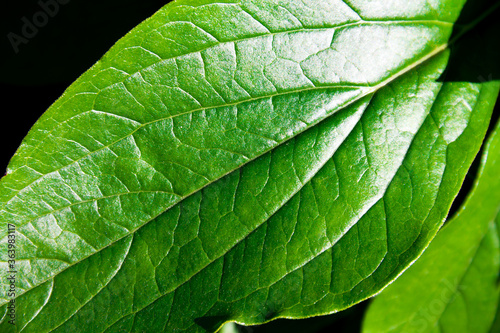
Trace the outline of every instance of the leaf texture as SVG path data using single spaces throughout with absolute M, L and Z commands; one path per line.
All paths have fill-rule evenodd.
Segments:
M 500 162 L 500 132 L 498 126 L 484 151 L 483 165 L 474 190 L 464 206 L 455 218 L 450 221 L 438 234 L 426 251 L 413 266 L 379 296 L 375 300 L 370 307 L 365 320 L 363 332 L 488 332 L 495 316 L 499 294 L 497 282 L 500 269 L 500 250 L 498 233 L 500 210 L 500 201 L 498 169 Z
M 95 66 L 78 79 L 35 125 L 12 160 L 0 186 L 0 251 L 1 265 L 8 266 L 6 222 L 16 224 L 18 285 L 16 328 L 10 327 L 5 316 L 0 328 L 28 332 L 182 332 L 216 331 L 227 320 L 254 325 L 280 317 L 303 317 L 339 311 L 377 293 L 420 255 L 441 225 L 484 136 L 499 88 L 497 83 L 441 82 L 449 57 L 448 42 L 463 1 L 366 2 L 362 1 L 247 1 L 181 1 L 170 3 L 119 41 Z M 7 312 L 7 285 L 2 285 L 2 309 Z

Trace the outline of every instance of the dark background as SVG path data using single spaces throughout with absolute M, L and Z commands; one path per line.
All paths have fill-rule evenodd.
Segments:
M 40 0 L 55 13 L 52 18 L 39 13 L 43 10 L 38 0 L 10 0 L 3 2 L 0 8 L 0 104 L 1 113 L 0 128 L 1 137 L 0 168 L 0 176 L 5 173 L 8 162 L 29 130 L 36 121 L 70 84 L 89 68 L 121 37 L 142 21 L 149 17 L 169 1 L 165 0 L 140 1 L 136 0 Z M 37 20 L 40 26 L 34 31 L 25 28 L 33 36 L 19 45 L 17 54 L 8 38 L 10 32 L 23 38 L 22 30 L 27 20 L 32 23 Z

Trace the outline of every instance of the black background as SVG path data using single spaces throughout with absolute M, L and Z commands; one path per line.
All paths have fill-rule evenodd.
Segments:
M 24 137 L 35 122 L 72 82 L 95 63 L 116 41 L 139 23 L 153 14 L 169 1 L 107 0 L 103 1 L 89 0 L 61 0 L 64 4 L 60 4 L 55 0 L 40 0 L 44 3 L 56 2 L 59 7 L 57 14 L 47 19 L 45 24 L 37 28 L 38 32 L 24 44 L 18 46 L 19 52 L 16 54 L 8 36 L 12 33 L 22 37 L 23 20 L 34 22 L 34 16 L 39 19 L 42 8 L 37 0 L 9 0 L 2 3 L 0 11 L 0 100 L 1 116 L 0 120 L 1 148 L 0 174 L 4 174 L 8 163 Z

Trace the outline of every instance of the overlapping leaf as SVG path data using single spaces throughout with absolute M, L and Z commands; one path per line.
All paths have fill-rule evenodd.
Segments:
M 17 327 L 12 328 L 4 317 L 1 328 L 29 332 L 214 331 L 227 320 L 254 324 L 280 317 L 302 317 L 337 311 L 379 292 L 420 254 L 441 224 L 482 141 L 499 88 L 497 83 L 438 82 L 448 62 L 447 43 L 463 3 L 459 1 L 367 2 L 365 1 L 244 1 L 238 2 L 178 1 L 168 5 L 121 40 L 104 58 L 70 87 L 33 128 L 12 161 L 0 187 L 0 217 L 17 226 L 18 262 Z M 2 228 L 1 256 L 6 266 L 6 228 Z M 2 288 L 3 304 L 9 299 Z

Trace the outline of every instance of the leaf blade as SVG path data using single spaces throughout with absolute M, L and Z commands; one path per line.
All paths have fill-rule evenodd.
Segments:
M 267 155 L 271 155 L 276 154 L 277 156 L 282 155 L 279 160 L 286 161 L 284 162 L 276 162 L 275 170 L 278 170 L 276 174 L 272 177 L 267 176 L 274 179 L 268 184 L 267 180 L 261 180 L 264 184 L 253 184 L 247 181 L 247 185 L 243 188 L 249 193 L 253 193 L 254 196 L 262 194 L 261 198 L 269 198 L 274 196 L 274 200 L 271 201 L 262 199 L 250 204 L 242 211 L 240 211 L 240 217 L 243 216 L 249 224 L 246 227 L 246 233 L 251 232 L 258 228 L 263 222 L 267 222 L 268 216 L 275 216 L 277 211 L 284 206 L 293 204 L 293 200 L 292 196 L 300 190 L 301 194 L 304 186 L 303 183 L 310 187 L 304 191 L 310 190 L 311 186 L 313 186 L 308 183 L 317 176 L 318 170 L 323 170 L 328 162 L 325 162 L 331 154 L 335 155 L 339 147 L 334 143 L 329 143 L 331 147 L 324 143 L 321 149 L 314 146 L 316 154 L 318 150 L 323 149 L 324 153 L 320 153 L 320 158 L 314 157 L 310 154 L 307 153 L 307 148 L 311 146 L 311 143 L 306 143 L 312 140 L 313 136 L 322 131 L 336 131 L 341 128 L 339 137 L 343 135 L 349 137 L 347 145 L 342 138 L 341 140 L 343 145 L 349 146 L 362 157 L 359 169 L 352 172 L 349 171 L 349 164 L 347 161 L 342 167 L 347 170 L 343 171 L 349 176 L 345 176 L 348 181 L 347 192 L 353 196 L 352 202 L 344 203 L 336 203 L 337 207 L 338 215 L 344 219 L 337 225 L 330 225 L 328 230 L 325 231 L 326 237 L 316 234 L 312 238 L 316 243 L 311 248 L 309 256 L 309 259 L 298 256 L 298 259 L 293 259 L 289 262 L 285 261 L 287 265 L 299 269 L 309 261 L 313 261 L 315 257 L 324 249 L 326 251 L 342 238 L 346 232 L 348 232 L 351 227 L 356 224 L 359 217 L 375 206 L 380 198 L 381 193 L 383 193 L 398 171 L 400 162 L 406 159 L 406 153 L 412 143 L 415 133 L 420 131 L 417 127 L 422 126 L 427 120 L 427 116 L 432 108 L 432 104 L 436 102 L 435 99 L 436 95 L 439 95 L 438 90 L 442 89 L 442 84 L 435 82 L 438 78 L 440 73 L 444 68 L 447 62 L 447 53 L 439 54 L 435 57 L 433 52 L 438 53 L 441 49 L 437 48 L 426 56 L 421 57 L 414 62 L 412 59 L 410 67 L 403 67 L 403 69 L 395 74 L 399 83 L 404 82 L 403 86 L 406 87 L 402 90 L 412 88 L 412 84 L 422 91 L 422 95 L 417 96 L 413 102 L 409 98 L 407 102 L 406 97 L 400 99 L 406 100 L 392 109 L 397 110 L 403 109 L 407 112 L 401 118 L 407 117 L 404 119 L 398 119 L 394 114 L 386 115 L 382 112 L 391 107 L 390 102 L 396 100 L 390 98 L 390 93 L 386 92 L 389 88 L 397 90 L 399 88 L 391 84 L 393 79 L 391 76 L 389 79 L 381 81 L 379 84 L 371 88 L 377 91 L 376 96 L 377 97 L 382 100 L 381 104 L 385 106 L 379 110 L 382 114 L 377 116 L 376 111 L 370 111 L 371 116 L 372 117 L 365 121 L 372 125 L 377 124 L 377 117 L 383 118 L 386 117 L 392 120 L 395 119 L 394 122 L 401 125 L 404 130 L 395 130 L 394 140 L 397 144 L 393 150 L 397 151 L 397 158 L 388 158 L 389 146 L 389 142 L 385 142 L 381 133 L 391 127 L 381 121 L 380 120 L 379 133 L 372 135 L 376 138 L 379 138 L 379 141 L 383 143 L 382 146 L 386 147 L 385 150 L 378 147 L 369 140 L 365 140 L 364 135 L 364 131 L 369 131 L 377 132 L 377 131 L 363 125 L 363 122 L 355 121 L 351 124 L 355 126 L 355 131 L 352 135 L 352 129 L 349 130 L 349 121 L 345 121 L 345 117 L 344 113 L 350 113 L 349 118 L 356 117 L 357 114 L 363 113 L 363 120 L 367 117 L 363 108 L 363 103 L 371 96 L 368 96 L 371 91 L 359 94 L 349 95 L 353 93 L 348 90 L 343 91 L 341 87 L 339 91 L 322 88 L 325 96 L 323 96 L 319 93 L 315 95 L 311 92 L 303 93 L 302 97 L 317 108 L 312 107 L 309 111 L 309 115 L 312 115 L 312 122 L 310 117 L 308 120 L 312 124 L 310 129 L 300 134 L 293 139 L 289 139 L 284 143 L 269 151 Z M 197 207 L 201 207 L 201 198 L 210 197 L 197 193 L 180 202 L 164 214 L 173 216 L 169 217 L 175 221 L 176 215 L 181 215 L 182 207 L 188 207 L 184 210 L 189 213 L 185 213 L 186 218 L 184 218 L 183 223 L 178 223 L 180 227 L 175 234 L 176 241 L 181 242 L 179 247 L 183 250 L 178 250 L 179 252 L 171 254 L 171 258 L 167 258 L 166 254 L 161 255 L 160 252 L 165 251 L 165 248 L 159 244 L 153 244 L 152 248 L 145 246 L 149 244 L 143 240 L 136 240 L 136 238 L 140 238 L 139 234 L 150 232 L 162 222 L 157 222 L 157 220 L 163 220 L 163 228 L 157 228 L 157 230 L 168 230 L 168 233 L 177 229 L 177 224 L 168 222 L 168 218 L 166 218 L 162 215 L 146 225 L 145 232 L 142 228 L 135 232 L 133 227 L 128 226 L 125 230 L 132 230 L 134 235 L 134 241 L 139 243 L 140 248 L 142 243 L 142 254 L 140 253 L 135 254 L 139 258 L 147 252 L 147 248 L 150 248 L 154 252 L 159 252 L 154 256 L 159 257 L 155 260 L 150 260 L 156 262 L 153 266 L 168 262 L 160 269 L 165 269 L 159 274 L 152 274 L 151 271 L 155 271 L 159 266 L 153 267 L 153 270 L 150 266 L 148 269 L 149 274 L 143 275 L 139 274 L 143 282 L 147 284 L 150 289 L 151 295 L 141 300 L 141 296 L 136 295 L 137 291 L 135 289 L 131 299 L 124 296 L 125 302 L 113 315 L 115 319 L 111 320 L 111 321 L 115 320 L 118 326 L 128 324 L 134 324 L 134 322 L 129 322 L 129 320 L 136 317 L 126 314 L 131 311 L 134 313 L 138 312 L 143 305 L 146 310 L 147 305 L 152 302 L 155 302 L 156 295 L 161 295 L 161 297 L 157 299 L 160 302 L 165 302 L 160 300 L 167 300 L 175 298 L 173 295 L 169 295 L 168 292 L 172 292 L 177 293 L 176 279 L 184 284 L 193 278 L 192 272 L 196 273 L 202 269 L 204 273 L 199 274 L 214 274 L 213 269 L 219 265 L 221 260 L 226 260 L 226 251 L 227 251 L 240 242 L 250 242 L 241 230 L 237 230 L 236 226 L 241 225 L 245 227 L 245 225 L 238 222 L 230 219 L 222 220 L 228 215 L 219 214 L 222 218 L 218 221 L 210 221 L 210 219 L 205 218 L 204 224 L 189 224 L 194 220 L 190 220 L 188 217 L 201 219 L 201 217 L 196 217 L 196 214 L 190 216 L 189 211 L 196 213 L 200 211 L 200 209 L 194 209 Z M 266 159 L 266 149 L 259 148 L 260 157 L 246 164 L 241 168 L 225 176 L 226 168 L 222 171 L 215 169 L 214 174 L 217 175 L 211 178 L 215 178 L 219 177 L 220 179 L 211 184 L 210 179 L 210 177 L 206 177 L 201 172 L 201 178 L 205 177 L 208 185 L 200 192 L 212 193 L 211 197 L 220 198 L 224 202 L 218 205 L 224 207 L 231 204 L 230 200 L 226 202 L 230 196 L 223 192 L 234 191 L 239 188 L 235 176 L 243 170 L 253 177 L 260 176 L 262 172 L 267 170 L 268 173 L 273 168 L 267 167 L 267 169 L 261 166 L 267 164 L 272 165 Z M 82 325 L 86 325 L 90 323 L 82 324 L 79 320 L 80 316 L 88 315 L 88 309 L 99 302 L 93 298 L 86 303 L 78 308 L 71 318 L 62 318 L 59 324 L 60 326 L 56 326 L 60 330 L 81 329 Z M 485 133 L 484 131 L 488 116 L 488 112 L 492 112 L 488 108 L 492 98 L 497 92 L 497 87 L 494 85 L 489 85 L 485 84 L 486 90 L 485 96 L 481 97 L 487 101 L 479 114 L 475 116 L 472 122 L 475 125 L 471 127 L 478 129 L 478 133 Z M 297 110 L 303 111 L 299 106 L 302 100 L 295 95 L 300 95 L 300 93 L 293 95 L 294 93 L 287 92 L 272 101 L 275 108 L 274 103 L 284 110 L 293 110 L 296 114 Z M 348 106 L 342 111 L 337 112 L 327 119 L 324 111 L 325 107 L 317 107 L 317 102 L 318 100 L 324 104 L 328 104 L 328 102 L 334 101 L 337 108 L 343 103 L 339 103 L 339 93 L 340 95 L 340 101 L 343 98 L 347 100 L 353 96 L 359 100 L 357 104 Z M 461 182 L 460 177 L 463 179 L 464 169 L 456 166 L 455 167 L 459 170 L 458 175 L 448 176 L 452 179 L 447 179 L 446 182 L 447 186 L 451 188 L 446 190 L 445 199 L 442 200 L 442 210 L 447 210 L 447 206 L 446 202 L 450 200 L 458 190 L 457 185 Z M 189 192 L 185 188 L 183 189 L 170 180 L 177 178 L 172 176 L 175 174 L 171 172 L 169 177 L 165 177 L 165 179 L 148 179 L 150 186 L 158 186 L 158 182 L 164 188 L 180 190 L 185 192 Z M 139 223 L 135 226 L 140 225 L 145 221 L 149 221 L 156 214 L 141 214 L 144 216 L 131 215 L 132 219 L 126 216 L 125 219 L 110 208 L 108 215 L 127 220 L 126 222 Z M 452 144 L 454 140 L 459 139 L 462 132 L 468 129 L 468 124 L 466 120 L 464 124 L 458 124 L 458 131 L 455 124 L 450 125 L 450 128 L 456 130 L 446 134 L 447 138 L 444 140 L 446 144 Z M 432 221 L 428 227 L 427 236 L 423 237 L 419 246 L 425 246 L 439 222 L 443 212 L 433 212 Z M 472 100 L 476 100 L 480 98 L 481 94 L 478 90 L 478 87 L 483 85 L 466 84 L 465 87 L 458 85 L 449 89 L 452 92 L 462 89 L 466 90 L 470 88 L 471 92 L 470 96 Z M 303 155 L 302 160 L 298 164 L 301 168 L 293 167 L 295 163 L 295 141 L 301 141 L 295 139 L 299 137 L 304 137 L 307 139 L 301 139 L 304 143 L 301 149 L 302 153 L 297 155 Z M 55 327 L 50 325 L 43 327 L 48 323 L 36 323 L 36 317 L 35 320 L 30 321 L 27 330 L 42 331 L 54 329 Z M 477 145 L 481 138 L 481 134 L 480 134 L 475 137 L 473 136 L 470 144 L 465 146 L 466 155 L 475 155 L 474 151 L 477 151 Z M 80 257 L 70 260 L 69 263 L 74 266 L 68 268 L 66 272 L 71 271 L 82 262 L 87 262 L 86 255 L 82 255 L 79 253 Z M 429 70 L 430 74 L 427 74 L 422 85 L 424 87 L 419 87 L 419 71 L 422 67 L 430 67 L 434 70 Z M 233 287 L 225 289 L 229 294 L 222 296 L 226 297 L 230 297 L 230 289 L 236 292 L 245 291 L 245 286 L 239 290 L 237 287 L 239 282 L 230 281 L 224 283 Z M 259 117 L 267 115 L 265 111 L 261 114 L 253 115 L 249 113 L 252 118 L 247 122 L 254 124 L 266 124 L 259 119 Z M 150 199 L 142 197 L 142 201 L 147 201 L 149 205 L 156 206 L 154 208 L 161 212 L 160 208 L 156 208 L 157 205 L 163 209 L 167 206 L 164 201 L 156 202 L 151 203 Z M 201 233 L 201 237 L 205 237 L 206 241 L 197 240 L 193 238 L 196 233 L 196 228 L 198 225 L 203 227 L 205 234 Z M 352 216 L 342 216 L 342 207 L 349 206 L 349 204 L 354 205 Z M 104 331 L 109 323 L 99 322 L 102 318 L 92 323 L 93 327 L 87 329 L 93 330 L 100 326 Z M 201 327 L 210 327 L 210 329 L 217 327 L 217 320 L 210 320 L 209 318 L 208 322 L 200 323 Z M 133 290 L 134 288 L 128 284 L 126 277 L 122 277 L 126 280 L 119 283 L 115 281 L 119 280 L 115 276 L 110 283 L 118 283 L 114 285 L 126 285 Z M 330 165 L 326 168 L 331 168 L 327 171 L 323 171 L 323 178 L 328 179 L 329 174 L 327 174 L 336 168 L 334 161 L 333 165 L 330 161 Z M 342 154 L 348 162 L 350 158 L 353 166 L 356 166 L 356 162 L 352 160 L 353 156 L 349 156 L 348 150 L 350 149 L 344 148 L 345 153 Z M 188 188 L 194 184 L 194 187 L 198 188 L 201 186 L 197 183 L 195 175 L 189 179 L 192 183 L 185 184 Z M 149 151 L 152 156 L 154 154 L 154 150 L 159 148 L 157 147 L 163 143 L 154 142 L 154 145 L 150 143 Z M 362 274 L 364 278 L 367 273 L 370 277 L 370 274 L 379 267 L 365 267 L 365 272 Z M 341 292 L 343 287 L 349 289 L 349 283 L 353 283 L 349 280 L 346 286 L 342 286 L 342 279 L 340 279 L 340 283 L 335 284 L 335 288 L 339 288 Z M 307 126 L 303 127 L 307 122 L 300 120 L 299 124 L 300 130 L 296 133 L 292 131 L 292 136 L 304 130 Z M 96 298 L 102 299 L 104 293 L 108 293 L 110 288 L 106 287 L 98 292 L 98 297 Z M 380 218 L 380 209 L 382 206 L 378 202 L 378 206 L 373 209 L 379 211 L 372 213 L 375 218 Z M 183 258 L 185 259 L 189 258 L 187 267 L 182 267 L 177 262 Z M 267 315 L 260 314 L 257 316 L 264 316 L 264 319 L 259 320 L 265 320 L 276 317 L 277 314 L 268 313 Z M 367 198 L 360 198 L 360 193 L 356 194 L 356 188 L 361 189 L 368 195 Z M 471 160 L 471 156 L 462 156 L 464 165 L 470 164 Z M 235 238 L 224 244 L 224 233 L 231 235 L 231 236 Z M 449 120 L 439 118 L 440 114 L 436 112 L 438 118 L 437 123 L 448 124 Z M 208 211 L 219 213 L 217 210 L 221 208 L 215 205 L 207 210 Z M 187 133 L 190 131 L 184 133 L 184 139 L 189 140 L 191 135 L 196 132 Z M 27 159 L 29 157 L 23 155 L 22 150 L 17 158 L 20 162 L 23 158 Z M 419 112 L 415 112 L 413 119 L 409 112 L 412 106 Z M 349 302 L 343 303 L 341 302 L 335 305 L 338 308 L 349 305 Z M 269 283 L 275 283 L 276 277 L 272 277 L 272 274 L 268 277 Z M 357 84 L 359 84 L 359 77 L 353 75 L 352 79 Z M 418 249 L 413 253 L 408 255 L 407 261 L 413 256 L 417 255 Z M 291 177 L 292 180 L 280 180 L 279 176 L 283 176 L 287 177 Z M 351 185 L 357 185 L 362 179 L 364 182 L 364 186 L 355 187 Z M 354 302 L 359 301 L 363 296 L 358 295 L 353 298 Z M 126 149 L 131 146 L 123 145 L 125 146 L 119 148 L 128 152 L 122 154 L 131 153 Z M 288 149 L 288 153 L 292 153 L 293 159 L 287 158 L 285 153 Z M 139 165 L 148 170 L 152 163 L 146 163 L 146 165 Z M 40 275 L 42 275 L 50 280 L 53 275 L 45 273 Z M 313 289 L 309 288 L 308 294 L 314 295 L 317 292 Z M 384 286 L 384 282 L 376 288 L 372 286 L 371 292 Z M 407 240 L 403 239 L 401 241 L 403 247 L 408 245 Z M 274 131 L 280 135 L 281 130 L 272 129 L 265 129 L 269 131 Z M 317 84 L 322 84 L 322 77 L 318 75 Z M 376 69 L 380 72 L 375 72 L 374 76 L 380 76 L 381 69 Z M 231 165 L 243 165 L 238 160 Z M 380 169 L 380 179 L 377 179 L 377 169 Z M 288 121 L 283 128 L 290 128 L 290 123 Z M 294 251 L 299 254 L 300 247 L 298 244 L 297 247 Z M 119 205 L 117 203 L 109 202 L 111 207 Z M 404 96 L 411 96 L 413 92 L 408 92 L 408 90 Z M 144 177 L 146 178 L 151 174 L 144 171 Z M 217 234 L 215 231 L 219 230 L 222 231 L 222 236 Z M 30 285 L 35 285 L 41 283 L 42 280 L 40 280 Z M 273 271 L 271 263 L 269 265 L 268 271 Z M 424 65 L 416 67 L 427 60 L 430 60 Z M 398 23 L 406 26 L 410 26 L 415 23 L 406 24 Z M 365 76 L 366 81 L 370 81 L 370 76 Z M 384 93 L 379 93 L 383 88 L 387 88 Z M 119 118 L 120 121 L 131 122 L 128 120 Z M 424 106 L 418 104 L 422 101 L 425 100 Z M 55 279 L 59 280 L 56 269 Z M 253 323 L 251 320 L 245 319 L 245 322 Z M 328 139 L 328 135 L 327 135 L 321 139 L 324 140 Z M 377 166 L 370 169 L 371 163 Z M 231 250 L 234 255 L 239 249 L 235 250 Z M 164 160 L 165 156 L 162 154 L 160 160 Z M 130 184 L 126 184 L 125 190 L 133 186 L 126 186 Z M 176 201 L 172 200 L 170 205 L 174 205 Z M 108 232 L 119 232 L 116 230 L 108 230 Z M 404 264 L 398 267 L 398 269 L 403 269 Z M 369 171 L 366 177 L 363 171 Z M 172 240 L 167 239 L 168 244 L 172 243 Z M 275 271 L 279 273 L 282 268 L 279 268 Z M 132 201 L 128 206 L 133 206 L 134 202 Z M 161 135 L 158 131 L 155 136 L 160 136 Z M 67 309 L 72 307 L 66 303 Z M 44 121 L 50 124 L 50 120 L 43 120 Z M 365 96 L 365 99 L 360 99 L 360 96 Z M 135 164 L 134 169 L 132 170 L 137 170 L 137 166 Z M 136 66 L 133 64 L 129 64 L 126 66 Z M 386 159 L 390 161 L 390 163 L 385 163 Z M 396 92 L 395 95 L 401 94 L 401 92 Z M 308 158 L 312 159 L 309 161 L 304 161 Z M 249 198 L 252 196 L 248 195 L 244 198 Z M 409 134 L 404 134 L 406 129 Z M 372 152 L 367 152 L 369 147 Z M 306 194 L 306 196 L 311 197 L 311 194 Z M 98 254 L 100 252 L 97 247 L 96 249 Z M 318 261 L 314 261 L 311 265 L 315 264 Z M 14 165 L 17 163 L 23 163 L 14 161 Z M 195 172 L 192 174 L 200 174 L 199 172 Z M 211 238 L 213 243 L 207 240 Z M 43 322 L 43 316 L 39 317 Z M 175 320 L 187 320 L 178 318 Z M 171 324 L 172 325 L 179 325 L 179 323 Z M 290 146 L 294 146 L 291 150 L 290 151 Z M 131 214 L 138 214 L 135 211 Z M 91 251 L 86 254 L 92 254 L 92 251 Z M 303 42 L 299 39 L 299 44 Z M 293 46 L 293 41 L 289 44 Z M 444 43 L 440 48 L 444 48 Z M 303 84 L 299 80 L 298 84 Z M 293 101 L 295 97 L 298 101 Z M 212 116 L 216 117 L 218 115 L 214 114 Z M 220 143 L 225 143 L 223 139 Z M 134 153 L 134 148 L 130 150 Z M 363 154 L 363 149 L 367 150 Z M 216 238 L 218 242 L 213 242 Z M 28 292 L 26 297 L 30 297 Z M 442 33 L 445 35 L 448 33 L 444 32 Z M 147 97 L 145 101 L 150 100 Z M 466 119 L 463 116 L 460 119 Z M 262 189 L 266 190 L 264 194 Z M 294 103 L 289 102 L 291 99 Z M 286 108 L 290 108 L 290 104 L 292 105 L 291 109 Z M 213 264 L 214 260 L 217 265 Z M 256 285 L 253 281 L 251 284 Z M 301 113 L 308 115 L 307 111 L 306 113 Z M 148 117 L 147 113 L 144 117 Z M 328 122 L 328 126 L 324 124 Z M 466 135 L 470 137 L 470 133 Z M 126 162 L 124 166 L 128 166 Z M 255 171 L 251 171 L 253 167 Z M 302 168 L 302 172 L 298 169 Z M 265 189 L 267 185 L 269 189 Z M 203 204 L 207 204 L 206 200 Z M 87 219 L 87 215 L 83 217 Z M 234 226 L 230 224 L 234 222 Z M 234 237 L 236 235 L 240 235 L 241 236 Z M 155 280 L 159 278 L 159 282 Z M 133 310 L 129 310 L 132 306 Z M 140 313 L 144 313 L 145 309 Z M 266 319 L 266 315 L 270 317 Z M 156 329 L 160 330 L 160 326 Z M 330 65 L 335 67 L 335 64 Z M 357 106 L 360 109 L 357 111 Z M 63 321 L 68 319 L 68 322 Z M 145 146 L 143 144 L 143 151 Z M 350 279 L 347 277 L 346 281 Z M 316 296 L 309 296 L 313 298 Z M 221 123 L 220 118 L 218 121 Z M 224 212 L 227 213 L 228 209 Z M 127 232 L 120 234 L 123 235 Z M 316 312 L 312 311 L 317 314 L 317 308 Z M 347 95 L 341 95 L 345 93 Z M 115 96 L 111 94 L 109 96 Z M 109 98 L 111 101 L 113 98 Z M 116 119 L 113 116 L 112 119 Z M 220 185 L 224 183 L 224 186 Z M 5 189 L 8 186 L 4 186 Z M 222 243 L 225 246 L 221 246 Z M 270 258 L 268 255 L 266 258 Z M 136 262 L 141 260 L 135 260 Z M 202 267 L 208 267 L 205 269 Z M 369 291 L 366 295 L 369 295 Z M 327 311 L 333 311 L 331 309 Z M 422 24 L 421 22 L 417 24 Z M 333 57 L 332 59 L 337 59 Z M 369 159 L 374 159 L 375 161 Z M 167 235 L 168 237 L 172 235 Z
M 228 41 L 186 53 L 168 44 L 150 51 L 137 43 L 152 25 L 151 36 L 164 26 L 170 36 L 199 8 L 189 9 L 181 3 L 169 5 L 129 35 L 65 93 L 61 99 L 45 114 L 28 136 L 12 161 L 0 188 L 2 221 L 16 221 L 21 238 L 18 243 L 27 260 L 47 278 L 132 232 L 184 198 L 269 150 L 311 126 L 351 101 L 372 92 L 356 85 L 372 85 L 389 80 L 387 70 L 395 66 L 403 71 L 415 61 L 402 57 L 417 54 L 423 59 L 439 45 L 444 45 L 451 31 L 451 24 L 435 22 L 428 27 L 419 21 L 394 23 L 394 27 L 387 27 L 387 22 L 354 23 L 353 29 L 334 28 L 315 39 L 319 44 L 303 43 L 302 38 L 278 29 L 275 35 L 263 36 L 262 24 L 247 24 L 250 17 L 243 5 L 201 5 L 202 11 L 209 7 L 221 15 L 237 15 L 245 17 L 237 26 L 244 30 L 230 29 L 237 41 L 242 33 L 251 39 L 240 41 L 241 69 L 231 67 L 237 56 L 235 43 L 227 33 L 214 39 Z M 278 110 L 274 110 L 274 99 L 256 91 L 263 103 L 235 109 L 228 106 L 215 87 L 220 75 L 242 72 L 252 75 L 252 83 L 266 81 L 266 69 L 282 72 L 268 88 L 281 94 L 311 86 L 321 92 L 330 83 L 340 88 L 326 92 L 331 94 L 307 108 L 299 108 L 301 94 L 293 107 L 294 96 Z M 345 71 L 334 60 L 339 57 L 327 44 L 342 44 L 361 33 L 365 33 L 372 37 L 365 42 L 365 51 L 374 50 L 386 41 L 386 34 L 394 34 L 393 50 L 377 56 L 383 64 L 375 70 L 366 56 Z M 325 6 L 335 13 L 328 23 L 323 16 L 313 17 L 312 27 L 318 24 L 336 27 L 357 18 L 343 2 L 336 1 Z M 293 47 L 307 46 L 298 60 L 304 59 L 304 68 L 290 67 L 290 61 L 280 62 L 280 54 L 287 58 L 286 50 L 279 50 L 280 37 Z M 264 58 L 258 62 L 252 61 L 255 45 L 268 52 L 270 46 L 276 55 L 273 63 Z M 251 112 L 256 108 L 274 116 L 273 126 L 263 126 L 254 134 L 255 124 L 260 125 L 261 113 Z M 185 99 L 184 92 L 195 97 L 195 104 L 203 106 L 197 118 L 191 119 L 190 114 L 182 114 L 184 108 L 193 109 L 193 99 Z M 327 60 L 334 76 L 325 77 L 323 72 L 305 65 Z M 20 287 L 37 284 L 37 278 L 23 269 Z M 222 73 L 209 79 L 204 58 L 213 61 L 213 69 L 221 67 Z M 198 42 L 206 39 L 207 22 L 200 15 L 201 35 L 195 35 Z M 290 78 L 290 73 L 307 79 L 293 80 L 292 88 L 280 89 Z M 64 245 L 69 241 L 77 246 L 70 252 Z M 163 56 L 162 67 L 149 72 Z M 180 68 L 192 68 L 190 78 Z M 164 113 L 182 118 L 176 123 Z M 96 226 L 92 228 L 81 227 L 90 221 Z M 163 19 L 179 19 L 165 25 Z M 211 57 L 201 55 L 208 51 L 216 53 Z M 163 77 L 158 80 L 157 74 L 174 72 Z M 354 84 L 354 92 L 342 86 Z M 190 85 L 194 74 L 197 87 Z M 38 264 L 37 257 L 49 258 Z M 40 143 L 44 143 L 46 150 L 39 150 Z M 28 210 L 23 202 L 32 202 Z M 0 235 L 5 240 L 5 233 L 3 228 Z M 128 73 L 123 84 L 123 72 Z M 398 38 L 403 32 L 407 39 Z M 59 223 L 61 227 L 47 228 Z M 168 55 L 177 56 L 174 62 Z M 352 47 L 344 50 L 356 52 Z

